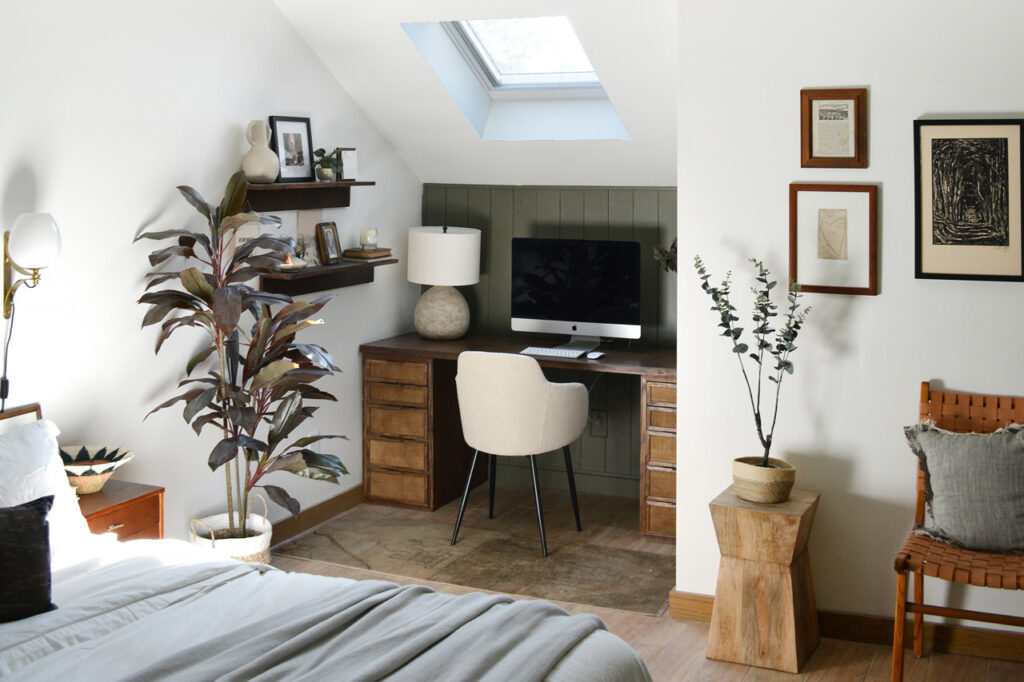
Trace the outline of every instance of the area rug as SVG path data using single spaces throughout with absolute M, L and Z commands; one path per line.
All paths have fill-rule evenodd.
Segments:
M 456 545 L 451 546 L 452 514 L 442 509 L 435 513 L 404 510 L 364 504 L 342 514 L 313 531 L 273 548 L 273 554 L 299 557 L 414 578 L 442 582 L 519 595 L 598 606 L 653 615 L 662 612 L 675 582 L 673 554 L 651 543 L 651 551 L 613 546 L 614 523 L 601 524 L 601 513 L 608 505 L 598 506 L 590 500 L 594 512 L 589 525 L 584 505 L 584 533 L 577 533 L 564 509 L 546 511 L 549 557 L 542 557 L 535 521 L 530 529 L 530 509 L 522 506 L 507 510 L 496 519 L 487 519 L 485 506 L 468 511 Z M 634 537 L 638 532 L 634 525 L 629 531 Z

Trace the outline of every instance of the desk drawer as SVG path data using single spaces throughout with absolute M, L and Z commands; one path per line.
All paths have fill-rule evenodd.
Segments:
M 647 487 L 646 496 L 649 498 L 654 498 L 665 501 L 670 501 L 674 502 L 676 498 L 676 473 L 674 469 L 665 469 L 648 467 L 647 472 Z
M 389 383 L 367 382 L 367 398 L 369 402 L 420 407 L 426 407 L 428 395 L 427 387 L 423 386 Z
M 649 404 L 657 404 L 675 407 L 676 403 L 676 384 L 648 382 L 648 400 Z
M 368 420 L 367 429 L 369 433 L 393 436 L 427 439 L 427 409 L 422 409 L 371 405 L 368 409 Z
M 426 473 L 427 469 L 427 443 L 423 441 L 382 439 L 378 438 L 368 438 L 368 459 L 370 466 L 376 467 L 409 469 Z
M 425 386 L 428 382 L 428 364 L 421 362 L 405 362 L 368 359 L 365 364 L 365 380 L 392 382 Z
M 140 499 L 129 504 L 113 510 L 91 516 L 88 520 L 88 525 L 91 532 L 96 533 L 114 532 L 120 540 L 128 539 L 130 535 L 134 539 L 144 537 L 159 538 L 160 502 L 159 496 L 154 496 Z M 150 531 L 152 534 L 142 534 L 143 531 Z
M 368 496 L 372 498 L 378 498 L 390 501 L 418 505 L 427 505 L 427 475 L 392 472 L 368 469 Z
M 670 409 L 652 407 L 648 409 L 648 422 L 647 427 L 655 429 L 661 429 L 674 431 L 676 428 L 676 410 Z
M 675 466 L 676 462 L 676 436 L 671 434 L 663 433 L 651 432 L 647 434 L 648 442 L 648 463 L 654 464 Z
M 674 536 L 676 529 L 676 510 L 675 505 L 667 504 L 646 504 L 647 528 L 649 533 L 667 536 L 669 535 Z

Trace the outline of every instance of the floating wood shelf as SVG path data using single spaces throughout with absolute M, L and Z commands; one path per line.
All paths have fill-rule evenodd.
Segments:
M 370 263 L 361 263 L 345 262 L 333 265 L 307 267 L 300 270 L 275 272 L 260 277 L 260 288 L 265 292 L 286 294 L 291 296 L 367 283 L 374 281 L 374 269 L 379 266 L 399 263 L 398 258 Z
M 344 180 L 336 182 L 313 182 L 254 184 L 248 183 L 246 199 L 250 211 L 260 212 L 283 210 L 319 209 L 337 207 L 349 207 L 352 186 L 372 186 L 377 184 L 373 181 Z

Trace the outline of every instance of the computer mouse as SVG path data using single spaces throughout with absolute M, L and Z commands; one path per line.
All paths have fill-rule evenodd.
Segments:
M 600 351 L 593 351 L 587 353 L 586 357 L 589 359 L 598 359 L 604 356 L 604 353 Z

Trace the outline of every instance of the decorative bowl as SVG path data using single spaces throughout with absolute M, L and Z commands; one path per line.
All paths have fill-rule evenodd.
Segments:
M 80 496 L 100 491 L 113 471 L 133 458 L 134 453 L 128 450 L 101 446 L 60 446 L 60 453 L 69 482 Z

